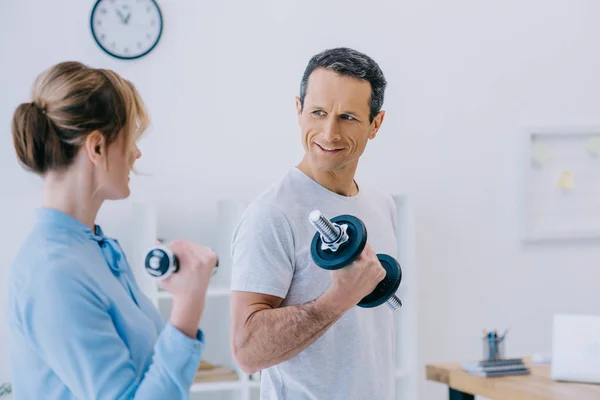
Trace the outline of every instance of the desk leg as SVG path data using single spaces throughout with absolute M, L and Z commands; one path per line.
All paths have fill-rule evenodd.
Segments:
M 466 393 L 456 390 L 452 388 L 449 388 L 449 400 L 475 400 L 475 399 L 474 395 Z

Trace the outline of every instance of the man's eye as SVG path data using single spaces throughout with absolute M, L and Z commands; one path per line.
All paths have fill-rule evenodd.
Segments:
M 342 119 L 350 120 L 354 120 L 355 118 L 349 115 L 344 114 L 342 115 L 341 116 Z
M 318 116 L 322 116 L 325 115 L 324 111 L 320 110 L 317 110 L 312 113 Z

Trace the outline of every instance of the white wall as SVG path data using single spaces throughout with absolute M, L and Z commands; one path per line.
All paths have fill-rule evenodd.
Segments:
M 57 0 L 50 2 L 15 0 L 0 5 L 0 120 L 5 129 L 0 138 L 1 201 L 0 280 L 6 282 L 8 264 L 29 227 L 40 192 L 39 180 L 23 172 L 16 162 L 9 132 L 10 117 L 18 102 L 26 100 L 34 76 L 53 63 L 69 58 L 116 70 L 135 82 L 149 105 L 154 120 L 153 131 L 141 142 L 144 156 L 138 166 L 154 175 L 133 180 L 134 197 L 158 201 L 161 218 L 159 229 L 166 236 L 181 235 L 211 243 L 204 220 L 211 221 L 216 198 L 239 195 L 254 196 L 296 163 L 302 154 L 293 106 L 300 78 L 309 56 L 325 48 L 344 44 L 369 53 L 380 63 L 389 81 L 385 107 L 388 112 L 378 139 L 370 144 L 359 169 L 359 179 L 391 191 L 411 195 L 416 208 L 417 256 L 420 278 L 420 354 L 423 362 L 449 361 L 480 356 L 479 337 L 483 328 L 511 326 L 508 354 L 520 355 L 550 348 L 550 316 L 557 311 L 599 312 L 598 291 L 600 250 L 596 244 L 524 248 L 519 244 L 519 146 L 524 125 L 600 125 L 600 30 L 594 16 L 600 12 L 600 4 L 591 0 L 421 1 L 285 1 L 159 1 L 166 21 L 163 39 L 154 53 L 137 62 L 122 62 L 108 58 L 95 46 L 87 25 L 93 1 Z M 444 399 L 445 389 L 439 385 L 425 382 L 423 399 Z M 0 381 L 9 374 L 6 362 L 0 361 Z

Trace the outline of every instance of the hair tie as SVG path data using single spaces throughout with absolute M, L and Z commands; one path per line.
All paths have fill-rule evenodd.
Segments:
M 46 115 L 46 108 L 44 107 L 42 107 L 34 101 L 34 102 L 31 103 L 32 105 L 33 106 L 39 110 L 42 114 Z

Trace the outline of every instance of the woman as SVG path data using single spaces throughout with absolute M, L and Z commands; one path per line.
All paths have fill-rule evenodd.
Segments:
M 136 159 L 142 156 L 135 143 L 147 126 L 147 115 L 142 101 L 133 85 L 110 70 L 94 69 L 75 62 L 65 62 L 54 66 L 38 77 L 34 86 L 32 102 L 21 104 L 15 111 L 12 123 L 13 142 L 19 160 L 29 170 L 42 176 L 44 181 L 43 200 L 33 229 L 14 260 L 9 286 L 8 323 L 11 335 L 12 373 L 15 399 L 186 399 L 204 349 L 204 337 L 198 326 L 204 307 L 206 290 L 217 257 L 212 251 L 197 244 L 180 241 L 169 244 L 181 263 L 180 270 L 160 284 L 174 296 L 170 320 L 164 325 L 158 312 L 140 290 L 118 242 L 105 236 L 94 220 L 104 200 L 124 199 L 129 195 L 129 174 Z

